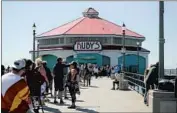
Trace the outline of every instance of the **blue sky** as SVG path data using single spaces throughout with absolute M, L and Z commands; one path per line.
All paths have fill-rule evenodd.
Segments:
M 60 1 L 51 2 L 47 1 L 40 2 L 28 1 L 24 2 L 16 1 L 3 1 L 2 4 L 2 62 L 5 66 L 12 64 L 14 60 L 21 58 L 32 58 L 28 51 L 32 50 L 32 25 L 35 21 L 37 28 L 37 34 L 39 34 L 63 24 L 70 21 L 82 16 L 82 12 L 89 7 L 93 7 L 100 13 L 99 16 L 117 24 L 120 25 L 124 22 L 128 28 L 146 37 L 146 39 L 143 44 L 143 47 L 151 51 L 149 58 L 149 65 L 158 61 L 158 51 L 159 29 L 159 2 L 154 1 L 142 2 L 138 1 L 130 2 L 116 1 L 108 2 L 98 1 L 100 2 L 87 1 L 83 2 L 79 1 L 68 2 Z M 165 45 L 165 68 L 173 68 L 177 67 L 177 53 L 175 48 L 177 48 L 177 2 L 173 1 L 168 1 L 170 2 L 165 2 L 164 27 Z

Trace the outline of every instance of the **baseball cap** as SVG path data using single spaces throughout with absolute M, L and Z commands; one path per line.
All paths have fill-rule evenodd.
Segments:
M 20 70 L 20 69 L 25 68 L 26 64 L 25 60 L 23 59 L 18 60 L 14 61 L 14 65 L 13 63 L 12 68 Z

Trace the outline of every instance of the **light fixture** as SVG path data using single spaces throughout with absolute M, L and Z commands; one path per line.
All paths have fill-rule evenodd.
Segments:
M 32 27 L 34 31 L 35 29 L 36 31 L 36 27 L 35 22 Z
M 122 27 L 122 31 L 125 31 L 126 29 L 126 27 L 124 23 L 123 23 Z

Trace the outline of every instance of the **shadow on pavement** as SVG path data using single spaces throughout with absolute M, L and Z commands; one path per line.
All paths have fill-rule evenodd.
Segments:
M 100 113 L 94 110 L 85 108 L 79 107 L 77 107 L 76 110 L 81 112 L 92 113 Z
M 67 103 L 62 104 L 58 104 L 60 103 L 56 104 L 52 103 L 54 102 L 49 102 L 47 103 L 59 106 L 70 106 L 70 104 L 65 104 Z
M 83 100 L 77 100 L 76 98 L 76 102 L 86 102 Z M 70 99 L 67 99 L 71 101 L 71 97 Z
M 63 113 L 58 109 L 57 109 L 50 107 L 45 106 L 44 109 L 46 111 L 52 113 Z
M 88 87 L 95 88 L 100 88 L 97 86 L 90 86 Z
M 80 89 L 88 89 L 88 87 L 80 87 Z

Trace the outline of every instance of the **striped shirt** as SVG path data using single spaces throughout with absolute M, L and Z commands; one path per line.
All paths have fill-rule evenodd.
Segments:
M 3 76 L 2 77 L 2 87 L 1 98 L 2 102 L 1 109 L 8 110 L 9 112 L 10 113 L 26 113 L 29 109 L 28 101 L 30 92 L 26 82 L 25 81 L 25 80 L 20 77 L 20 76 L 13 73 L 8 73 Z

